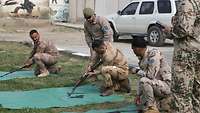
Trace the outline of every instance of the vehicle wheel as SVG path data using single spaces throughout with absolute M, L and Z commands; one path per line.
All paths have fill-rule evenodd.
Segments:
M 165 41 L 165 37 L 164 37 L 163 33 L 160 28 L 156 26 L 153 26 L 149 28 L 148 33 L 148 38 L 147 38 L 149 45 L 154 46 L 162 46 L 163 45 Z
M 113 35 L 113 40 L 114 42 L 118 42 L 119 40 L 119 36 L 114 30 Z

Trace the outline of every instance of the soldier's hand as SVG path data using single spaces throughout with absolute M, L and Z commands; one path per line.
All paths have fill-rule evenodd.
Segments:
M 85 72 L 86 74 L 92 71 L 91 68 L 91 66 L 89 64 L 86 68 Z
M 24 64 L 25 68 L 29 68 L 32 64 L 33 63 L 32 59 L 28 59 Z
M 134 102 L 136 105 L 140 105 L 141 103 L 141 101 L 140 96 L 136 96 L 134 100 Z
M 96 76 L 101 73 L 100 72 L 100 71 L 95 70 L 91 72 L 88 72 L 89 77 Z
M 170 33 L 172 29 L 173 28 L 169 26 L 165 26 L 164 30 L 163 28 L 162 31 L 166 33 Z

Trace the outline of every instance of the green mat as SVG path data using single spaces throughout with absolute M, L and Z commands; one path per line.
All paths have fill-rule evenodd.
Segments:
M 122 108 L 114 109 L 100 110 L 92 110 L 85 112 L 88 113 L 138 113 L 136 109 L 136 106 L 134 105 L 130 105 Z
M 108 109 L 96 110 L 91 110 L 84 113 L 138 113 L 135 105 L 128 105 L 130 106 L 121 107 L 123 108 L 112 109 Z M 76 113 L 74 112 L 61 112 L 64 113 Z
M 12 73 L 3 77 L 0 77 L 0 80 L 7 80 L 17 78 L 28 78 L 35 77 L 34 72 L 32 71 L 18 71 L 13 73 Z M 5 74 L 6 73 L 8 72 L 0 72 L 0 76 Z
M 78 105 L 82 105 L 96 103 L 112 102 L 123 101 L 124 99 L 124 97 L 116 95 L 115 95 L 104 97 L 99 96 L 99 92 L 97 87 L 90 85 L 85 85 L 80 87 L 76 90 L 76 91 L 74 95 L 78 96 L 79 95 L 83 95 L 83 98 L 71 98 L 67 96 L 67 92 L 71 92 L 72 87 L 56 88 L 51 88 L 43 89 L 28 91 L 17 91 L 13 92 L 9 91 L 1 91 L 0 94 L 0 104 L 1 104 L 3 108 L 19 109 L 26 108 L 40 108 L 59 107 L 68 107 Z

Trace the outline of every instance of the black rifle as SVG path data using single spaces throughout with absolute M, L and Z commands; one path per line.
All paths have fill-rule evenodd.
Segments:
M 3 75 L 0 76 L 1 77 L 3 77 L 9 74 L 13 73 L 22 69 L 26 67 L 26 64 L 25 66 L 18 68 L 14 70 L 12 70 L 8 72 Z
M 76 83 L 71 92 L 72 93 L 68 93 L 68 96 L 71 96 L 74 92 L 77 87 L 88 78 L 89 74 L 87 72 L 82 76 L 81 77 Z M 91 67 L 91 71 L 90 72 L 94 71 L 95 69 L 99 67 L 99 65 L 103 64 L 102 63 L 102 60 L 98 60 L 100 61 Z

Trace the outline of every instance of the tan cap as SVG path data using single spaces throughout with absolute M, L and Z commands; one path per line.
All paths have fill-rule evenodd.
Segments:
M 89 8 L 84 8 L 83 10 L 83 14 L 85 18 L 88 18 L 94 15 L 95 13 L 93 9 Z

